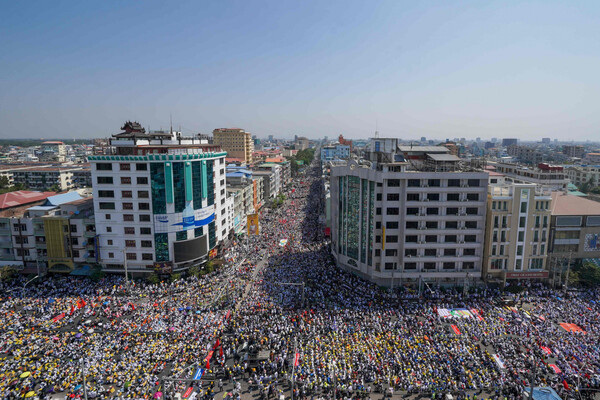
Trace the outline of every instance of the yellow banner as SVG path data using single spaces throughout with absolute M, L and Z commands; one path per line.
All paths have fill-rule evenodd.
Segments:
M 385 250 L 385 242 L 386 244 L 385 237 L 385 227 L 386 226 L 382 227 L 382 250 Z
M 250 235 L 258 235 L 259 233 L 259 218 L 258 214 L 249 214 L 247 217 L 247 234 Z

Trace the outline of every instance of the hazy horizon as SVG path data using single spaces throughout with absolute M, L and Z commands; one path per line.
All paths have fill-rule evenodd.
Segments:
M 600 6 L 597 2 L 435 2 L 421 3 L 394 1 L 372 2 L 345 1 L 267 2 L 112 2 L 89 3 L 72 1 L 56 3 L 40 2 L 12 2 L 1 5 L 5 22 L 0 29 L 0 138 L 83 138 L 106 137 L 117 132 L 125 120 L 135 120 L 152 129 L 168 129 L 171 113 L 174 127 L 187 134 L 210 133 L 217 127 L 241 127 L 261 138 L 303 136 L 315 138 L 344 136 L 351 139 L 372 137 L 377 127 L 381 137 L 418 138 L 424 136 L 432 140 L 516 137 L 528 142 L 548 137 L 562 141 L 597 141 L 600 136 L 600 114 L 595 110 L 600 96 L 600 51 L 598 42 Z

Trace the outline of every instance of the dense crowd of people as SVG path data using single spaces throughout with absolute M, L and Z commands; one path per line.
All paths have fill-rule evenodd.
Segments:
M 0 285 L 0 398 L 82 398 L 84 379 L 88 398 L 174 398 L 175 392 L 197 398 L 242 398 L 250 394 L 271 397 L 318 398 L 356 398 L 413 393 L 433 398 L 449 392 L 460 398 L 521 398 L 533 375 L 537 386 L 550 386 L 566 396 L 575 391 L 587 395 L 600 386 L 599 306 L 597 290 L 564 294 L 529 282 L 513 307 L 505 304 L 499 290 L 490 289 L 465 296 L 461 290 L 430 288 L 419 295 L 411 289 L 383 290 L 335 267 L 318 219 L 324 203 L 318 167 L 297 178 L 288 189 L 283 206 L 262 211 L 259 235 L 235 241 L 223 252 L 227 263 L 213 273 L 155 284 L 143 281 L 125 282 L 123 277 L 111 276 L 95 281 L 57 276 L 24 286 L 24 278 Z M 190 382 L 201 368 L 202 380 Z M 468 310 L 447 313 L 442 310 Z

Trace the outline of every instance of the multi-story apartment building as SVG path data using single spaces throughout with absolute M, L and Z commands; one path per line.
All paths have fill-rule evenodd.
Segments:
M 60 162 L 64 162 L 67 156 L 67 152 L 66 145 L 61 141 L 46 141 L 41 143 L 40 151 L 39 160 L 43 162 L 50 161 Z
M 518 164 L 508 163 L 496 163 L 490 162 L 489 165 L 496 168 L 496 171 L 505 175 L 507 182 L 520 183 L 531 183 L 548 187 L 557 190 L 564 190 L 569 182 L 562 166 L 558 166 L 541 163 L 534 167 L 529 167 Z
M 548 278 L 546 267 L 551 214 L 551 191 L 547 188 L 540 187 L 534 184 L 514 184 L 490 185 L 487 204 L 487 216 L 483 271 L 483 276 L 486 281 L 535 278 L 540 279 Z
M 572 183 L 579 187 L 584 185 L 588 185 L 593 188 L 600 186 L 600 165 L 582 165 L 580 166 L 569 166 L 566 170 L 568 178 Z
M 46 190 L 50 188 L 55 187 L 62 191 L 69 190 L 76 187 L 74 183 L 74 175 L 78 174 L 77 182 L 81 182 L 82 177 L 86 176 L 89 177 L 89 169 L 78 167 L 38 166 L 40 167 L 34 167 L 20 168 L 11 170 L 13 178 L 13 184 L 21 184 L 25 187 L 31 190 Z M 89 183 L 89 178 L 82 178 L 88 180 Z
M 310 142 L 308 138 L 304 137 L 296 137 L 295 139 L 294 146 L 296 150 L 304 150 L 309 148 L 310 144 Z
M 264 195 L 265 199 L 270 198 L 274 198 L 281 192 L 282 188 L 282 168 L 280 165 L 271 163 L 264 163 L 260 165 L 253 168 L 253 174 L 257 175 L 261 175 L 265 178 L 268 176 L 269 181 L 268 186 L 269 184 L 268 190 L 269 189 L 268 195 Z M 271 174 L 265 175 L 261 174 L 266 172 Z
M 584 154 L 585 149 L 584 146 L 578 145 L 564 145 L 563 148 L 563 154 L 567 155 L 568 157 L 577 158 L 582 158 Z
M 331 228 L 332 252 L 339 267 L 384 286 L 421 284 L 428 281 L 448 285 L 461 284 L 481 277 L 488 178 L 487 173 L 463 167 L 456 156 L 445 154 L 422 155 L 416 145 L 413 154 L 407 148 L 403 153 L 409 157 L 425 158 L 429 161 L 414 169 L 414 164 L 408 162 L 372 163 L 368 161 L 350 161 L 344 166 L 332 166 L 331 171 Z
M 502 141 L 502 146 L 505 147 L 511 146 L 513 145 L 517 145 L 518 141 L 518 139 L 514 138 L 503 138 Z M 492 141 L 494 141 L 493 139 Z
M 512 145 L 507 148 L 507 153 L 511 156 L 515 158 L 524 163 L 536 165 L 544 161 L 544 153 L 533 147 L 521 145 Z
M 213 130 L 213 138 L 214 144 L 219 146 L 228 153 L 228 157 L 241 159 L 247 164 L 252 164 L 253 160 L 254 144 L 251 133 L 239 128 L 220 128 Z
M 573 262 L 587 258 L 600 258 L 600 203 L 589 199 L 560 192 L 553 192 L 552 197 L 551 227 L 550 238 L 550 251 L 553 257 L 571 258 Z
M 323 162 L 335 160 L 339 160 L 348 159 L 350 156 L 350 145 L 335 144 L 333 145 L 325 146 L 321 147 L 321 161 Z
M 125 131 L 114 135 L 109 144 L 115 149 L 115 155 L 89 156 L 92 172 L 96 231 L 99 236 L 99 261 L 106 271 L 123 273 L 126 265 L 130 273 L 141 274 L 157 269 L 163 272 L 183 270 L 204 261 L 217 243 L 227 237 L 229 230 L 225 176 L 225 152 L 221 152 L 219 146 L 208 145 L 205 139 L 198 137 L 183 137 L 178 133 L 146 133 L 140 124 L 128 122 L 121 128 Z
M 600 152 L 589 152 L 591 153 L 587 153 L 585 157 L 585 161 L 590 164 L 596 165 L 600 165 Z

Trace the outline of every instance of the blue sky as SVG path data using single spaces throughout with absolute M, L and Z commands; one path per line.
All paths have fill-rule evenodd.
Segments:
M 350 138 L 371 136 L 377 123 L 381 136 L 406 138 L 517 137 L 526 140 L 548 137 L 569 140 L 598 140 L 600 136 L 600 23 L 600 2 L 493 2 L 335 1 L 97 1 L 48 1 L 0 2 L 0 134 L 2 138 L 24 137 L 43 138 L 104 137 L 117 132 L 123 121 L 134 118 L 150 129 L 167 128 L 172 113 L 175 128 L 182 127 L 184 133 L 209 133 L 216 127 L 241 127 L 257 135 L 333 137 L 341 133 Z

